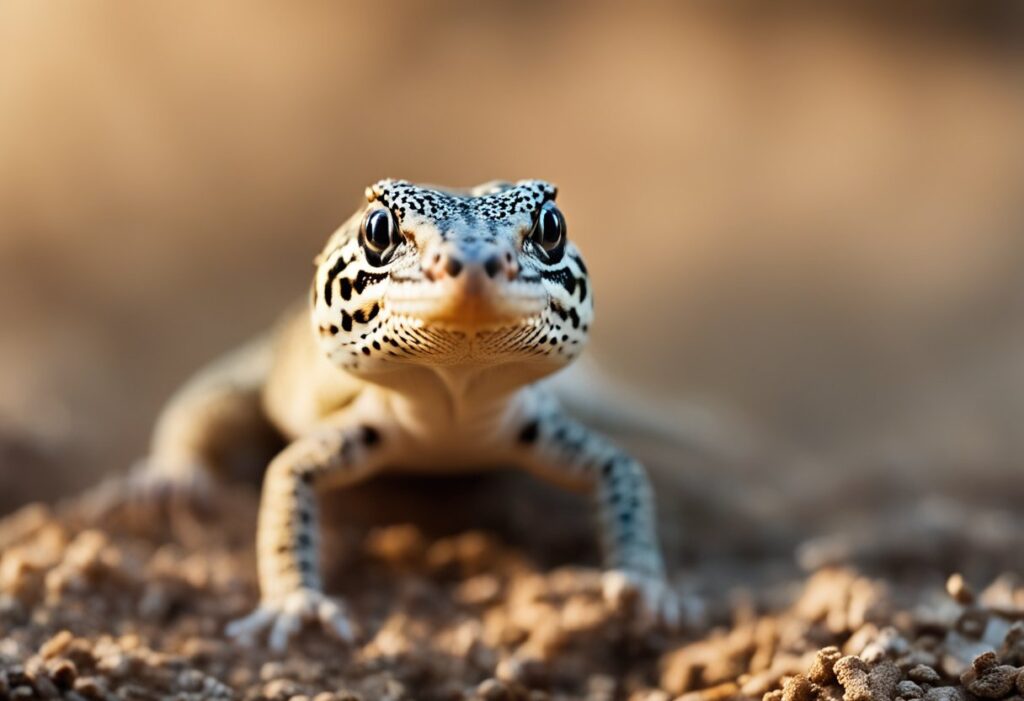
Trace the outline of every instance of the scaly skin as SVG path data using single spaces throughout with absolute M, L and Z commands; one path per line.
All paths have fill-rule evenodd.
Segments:
M 576 359 L 586 342 L 593 315 L 591 285 L 579 251 L 566 237 L 565 220 L 555 206 L 556 188 L 541 181 L 485 184 L 464 193 L 384 180 L 367 189 L 367 203 L 331 237 L 317 261 L 309 307 L 295 314 L 273 336 L 200 374 L 172 401 L 162 418 L 142 484 L 198 484 L 197 473 L 213 470 L 226 435 L 245 437 L 244 421 L 257 397 L 263 415 L 291 442 L 269 465 L 264 484 L 257 537 L 261 602 L 252 615 L 230 624 L 228 634 L 250 643 L 266 632 L 271 648 L 284 649 L 306 620 L 318 620 L 329 632 L 350 641 L 353 630 L 342 603 L 323 594 L 318 557 L 317 493 L 357 483 L 392 467 L 433 472 L 479 470 L 518 464 L 545 479 L 594 495 L 607 563 L 605 595 L 617 604 L 636 593 L 639 614 L 651 622 L 674 625 L 680 616 L 676 598 L 667 585 L 657 539 L 652 495 L 643 466 L 601 436 L 566 415 L 542 379 Z

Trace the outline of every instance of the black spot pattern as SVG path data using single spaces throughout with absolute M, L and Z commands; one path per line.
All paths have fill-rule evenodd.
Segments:
M 519 442 L 526 444 L 534 443 L 537 439 L 539 432 L 539 423 L 536 421 L 531 421 L 522 428 L 518 437 Z
M 335 263 L 328 271 L 324 285 L 324 297 L 325 303 L 329 306 L 331 305 L 333 296 L 333 283 L 335 279 L 347 266 L 350 261 L 346 260 L 340 255 Z
M 525 214 L 534 217 L 542 204 L 554 198 L 557 192 L 555 186 L 540 180 L 522 181 L 514 185 L 506 185 L 494 192 L 479 196 L 458 195 L 422 188 L 403 180 L 381 180 L 368 189 L 368 200 L 378 200 L 393 211 L 400 221 L 411 214 L 416 214 L 442 222 L 457 217 L 494 222 L 504 221 L 516 214 Z
M 368 447 L 376 445 L 380 442 L 380 434 L 378 430 L 371 426 L 367 425 L 363 425 L 361 428 L 361 438 L 364 445 Z
M 379 305 L 375 302 L 368 311 L 361 309 L 356 310 L 353 315 L 353 319 L 357 322 L 363 324 L 370 322 L 376 317 L 379 311 Z
M 388 278 L 388 274 L 384 273 L 372 273 L 365 270 L 360 270 L 352 284 L 355 291 L 361 294 L 368 284 L 375 284 Z
M 544 279 L 555 282 L 565 288 L 567 292 L 571 295 L 575 292 L 577 284 L 577 280 L 568 268 L 562 266 L 561 268 L 551 269 L 542 271 L 541 275 Z

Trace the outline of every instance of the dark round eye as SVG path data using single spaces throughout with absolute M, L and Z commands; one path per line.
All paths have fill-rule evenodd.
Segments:
M 559 253 L 564 244 L 566 236 L 566 226 L 564 217 L 558 209 L 552 202 L 548 202 L 542 208 L 531 236 L 533 241 L 550 257 Z
M 375 265 L 382 265 L 399 242 L 398 226 L 391 211 L 386 209 L 375 209 L 367 213 L 362 224 L 360 234 L 361 242 L 367 253 L 368 260 Z

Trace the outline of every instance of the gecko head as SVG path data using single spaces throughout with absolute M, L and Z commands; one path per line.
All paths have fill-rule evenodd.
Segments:
M 489 183 L 461 192 L 414 185 L 404 181 L 382 180 L 366 189 L 367 204 L 337 231 L 318 258 L 312 294 L 314 332 L 329 358 L 350 373 L 373 373 L 414 365 L 451 366 L 483 366 L 522 363 L 552 371 L 576 358 L 586 341 L 593 313 L 591 287 L 580 253 L 568 238 L 565 218 L 555 203 L 556 187 L 545 182 Z

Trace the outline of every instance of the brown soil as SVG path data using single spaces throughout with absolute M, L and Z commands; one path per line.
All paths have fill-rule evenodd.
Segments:
M 852 567 L 825 566 L 806 576 L 790 567 L 774 577 L 768 564 L 751 560 L 738 580 L 766 582 L 755 590 L 717 584 L 730 578 L 721 566 L 696 564 L 676 573 L 689 615 L 687 629 L 671 634 L 635 629 L 627 611 L 610 611 L 599 595 L 599 570 L 583 566 L 540 567 L 525 550 L 480 530 L 435 537 L 411 525 L 331 528 L 332 551 L 345 554 L 329 560 L 330 589 L 347 599 L 362 629 L 358 644 L 350 648 L 310 629 L 285 656 L 233 644 L 221 634 L 226 622 L 250 610 L 257 597 L 251 542 L 255 511 L 254 494 L 239 490 L 219 496 L 207 516 L 171 509 L 158 518 L 121 515 L 92 518 L 80 498 L 57 507 L 27 506 L 0 523 L 0 698 L 133 699 L 179 698 L 310 699 L 645 699 L 806 701 L 965 700 L 1024 696 L 1024 585 L 1010 574 L 997 578 L 976 596 L 962 577 L 940 578 L 901 575 L 889 562 L 899 560 L 925 571 L 896 545 L 861 561 L 887 562 L 888 577 L 863 575 Z M 952 540 L 919 530 L 893 525 L 890 534 L 911 532 L 948 550 Z M 1000 543 L 1018 553 L 1020 544 Z

